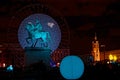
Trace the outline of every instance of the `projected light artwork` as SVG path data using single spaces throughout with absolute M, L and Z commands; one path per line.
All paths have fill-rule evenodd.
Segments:
M 84 70 L 84 64 L 82 60 L 81 61 L 80 57 L 76 56 L 68 56 L 64 58 L 63 59 L 60 64 L 60 72 L 62 76 L 66 79 L 68 79 L 72 80 L 80 78 L 83 74 Z
M 61 32 L 59 28 L 59 26 L 55 20 L 49 16 L 44 14 L 35 14 L 31 15 L 24 19 L 21 23 L 18 30 L 18 39 L 20 43 L 24 50 L 25 47 L 35 47 L 44 48 L 48 48 L 52 50 L 52 51 L 56 50 L 57 46 L 58 47 L 61 40 Z
M 7 68 L 7 72 L 9 72 L 13 71 L 13 66 L 11 65 L 10 64 Z

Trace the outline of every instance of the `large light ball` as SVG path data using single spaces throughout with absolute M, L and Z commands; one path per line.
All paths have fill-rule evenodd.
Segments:
M 62 76 L 66 79 L 73 79 L 71 80 L 75 79 L 78 79 L 83 75 L 84 71 L 84 64 L 81 58 L 77 56 L 68 56 L 64 58 L 63 59 L 60 64 L 60 72 Z
M 48 46 L 50 50 L 51 48 L 52 52 L 57 49 L 61 40 L 61 31 L 58 24 L 57 23 L 53 18 L 45 14 L 33 14 L 31 15 L 26 17 L 21 23 L 18 30 L 18 39 L 20 43 L 20 44 L 24 50 L 25 47 L 31 47 L 31 43 L 28 44 L 26 41 L 26 38 L 30 37 L 29 36 L 29 34 L 26 29 L 26 25 L 29 23 L 32 23 L 35 27 L 36 25 L 36 20 L 38 20 L 42 26 L 42 30 L 46 32 L 49 32 L 50 34 L 51 40 L 52 41 L 48 42 Z M 40 41 L 38 38 L 38 42 L 37 40 L 35 47 L 40 47 L 41 43 L 40 45 Z

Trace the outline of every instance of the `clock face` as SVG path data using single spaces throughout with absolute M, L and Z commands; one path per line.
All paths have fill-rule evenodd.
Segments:
M 28 25 L 28 23 L 33 23 L 31 24 L 35 27 L 38 27 L 37 22 L 38 22 L 40 23 L 42 28 L 42 32 L 48 33 L 50 38 L 50 40 L 47 40 L 46 43 L 48 45 L 48 49 L 49 48 L 53 51 L 57 49 L 61 40 L 61 32 L 59 26 L 55 20 L 51 17 L 45 14 L 33 14 L 29 16 L 24 19 L 21 23 L 18 30 L 18 38 L 19 42 L 23 49 L 26 47 L 31 47 L 31 45 L 35 43 L 35 46 L 33 47 L 43 47 L 43 41 L 45 41 L 41 39 L 45 36 L 44 35 L 43 33 L 41 37 L 40 35 L 41 35 L 39 32 L 39 31 L 32 32 L 31 36 L 26 28 L 27 27 L 29 26 L 31 28 L 28 30 L 32 29 L 32 26 Z M 29 39 L 29 44 L 27 41 L 28 37 Z M 33 39 L 34 37 L 34 41 Z

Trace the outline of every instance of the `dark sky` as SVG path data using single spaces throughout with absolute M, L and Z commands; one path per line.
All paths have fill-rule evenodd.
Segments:
M 71 53 L 74 54 L 82 54 L 91 53 L 91 43 L 94 37 L 94 34 L 96 31 L 100 45 L 102 44 L 106 45 L 106 50 L 111 50 L 120 49 L 120 19 L 120 2 L 116 0 L 37 0 L 35 1 L 41 2 L 45 4 L 49 5 L 57 9 L 65 18 L 69 26 L 70 32 L 70 41 Z M 10 16 L 16 5 L 16 7 L 18 7 L 22 4 L 26 4 L 24 3 L 30 4 L 36 0 L 0 0 L 0 25 L 1 33 L 0 31 L 1 36 L 4 32 L 3 31 L 7 25 L 5 23 L 9 22 Z

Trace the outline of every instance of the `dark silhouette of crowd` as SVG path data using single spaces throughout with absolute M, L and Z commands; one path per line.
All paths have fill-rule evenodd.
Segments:
M 1 68 L 0 71 L 0 78 L 1 78 L 0 80 L 66 80 L 65 77 L 64 79 L 60 73 L 59 67 L 49 67 L 45 65 L 41 60 L 39 63 L 36 63 L 31 65 L 27 67 L 22 68 L 18 68 L 14 67 L 14 70 L 10 72 L 11 71 L 7 72 L 6 69 L 7 68 Z M 120 64 L 118 63 L 110 63 L 108 64 L 106 63 L 99 62 L 94 64 L 89 65 L 85 65 L 85 69 L 83 74 L 82 77 L 81 77 L 77 80 L 120 80 Z

